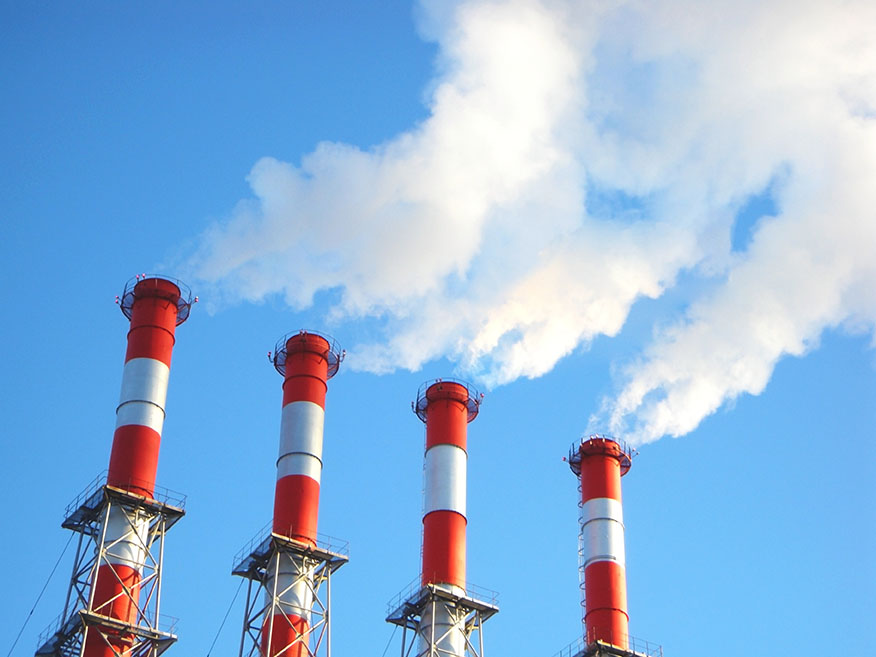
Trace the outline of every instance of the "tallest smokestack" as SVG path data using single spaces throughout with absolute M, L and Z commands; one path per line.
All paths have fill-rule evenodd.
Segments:
M 37 655 L 100 657 L 159 654 L 177 638 L 159 624 L 160 597 L 164 534 L 183 515 L 182 498 L 171 499 L 166 491 L 157 492 L 155 485 L 175 329 L 188 318 L 192 301 L 188 289 L 181 282 L 162 277 L 140 275 L 129 281 L 117 302 L 130 322 L 123 375 L 107 478 L 89 489 L 70 507 L 62 526 L 79 534 L 79 546 L 61 624 L 38 650 Z
M 191 304 L 179 283 L 165 278 L 144 276 L 128 286 L 120 300 L 121 310 L 130 321 L 119 404 L 116 411 L 116 423 L 106 485 L 149 498 L 153 498 L 163 424 L 172 352 L 175 341 L 175 328 L 187 319 Z M 117 505 L 109 508 L 104 530 L 103 548 L 107 555 L 106 562 L 98 568 L 93 586 L 93 608 L 95 612 L 128 624 L 136 624 L 140 584 L 148 557 L 145 548 L 150 520 L 148 513 L 132 519 L 130 512 Z M 92 631 L 85 643 L 84 657 L 113 657 L 119 648 L 112 639 L 104 640 Z M 123 646 L 131 640 L 123 634 L 118 641 Z
M 180 285 L 168 279 L 143 277 L 124 293 L 120 301 L 121 311 L 131 320 L 113 442 L 106 484 L 151 497 L 154 488 L 162 429 L 165 416 L 165 406 L 172 352 L 175 341 L 175 328 L 187 319 L 189 312 L 189 300 L 184 298 Z

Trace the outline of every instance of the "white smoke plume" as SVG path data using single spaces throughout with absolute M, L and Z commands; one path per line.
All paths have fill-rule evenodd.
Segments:
M 193 273 L 233 302 L 281 294 L 294 309 L 329 298 L 334 321 L 377 318 L 384 334 L 351 350 L 351 365 L 375 372 L 417 367 L 445 355 L 490 386 L 546 373 L 564 356 L 598 336 L 616 336 L 637 299 L 662 295 L 682 273 L 707 281 L 677 324 L 656 334 L 639 359 L 623 368 L 616 395 L 608 398 L 593 422 L 640 443 L 689 432 L 707 415 L 742 393 L 760 393 L 783 354 L 801 354 L 816 344 L 823 329 L 841 324 L 872 333 L 876 320 L 876 8 L 873 2 L 738 1 L 476 0 L 422 4 L 421 32 L 440 46 L 440 72 L 430 84 L 429 118 L 368 151 L 347 144 L 321 143 L 296 165 L 264 157 L 248 177 L 254 195 L 203 235 L 191 263 Z M 770 194 L 777 215 L 759 219 L 744 250 L 732 249 L 733 219 L 752 196 Z

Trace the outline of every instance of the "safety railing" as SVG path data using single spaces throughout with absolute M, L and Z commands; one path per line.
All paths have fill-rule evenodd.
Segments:
M 96 495 L 107 483 L 108 470 L 103 470 L 65 507 L 65 518 L 69 517 L 75 511 L 80 508 Z M 187 497 L 185 495 L 161 486 L 152 485 L 153 492 L 152 496 L 147 498 L 168 506 L 172 506 L 184 510 Z M 141 487 L 146 482 L 131 480 L 127 483 L 134 488 Z
M 269 521 L 241 548 L 235 556 L 233 562 L 234 566 L 253 553 L 272 533 L 273 522 Z M 349 557 L 349 542 L 338 538 L 318 533 L 316 543 L 316 547 L 322 550 L 347 557 Z
M 598 642 L 605 653 L 626 657 L 663 657 L 663 650 L 661 645 L 628 635 L 618 637 L 616 643 L 612 640 Z M 553 656 L 556 657 L 578 657 L 588 653 L 588 648 L 596 642 L 586 642 L 583 635 Z
M 406 601 L 410 599 L 423 588 L 422 581 L 422 576 L 418 575 L 398 593 L 387 602 L 387 616 L 397 609 Z M 465 590 L 465 594 L 470 597 L 493 606 L 497 606 L 498 602 L 499 593 L 493 590 L 489 589 L 467 582 Z

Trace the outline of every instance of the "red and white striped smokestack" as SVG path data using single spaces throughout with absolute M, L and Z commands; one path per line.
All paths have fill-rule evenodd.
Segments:
M 447 587 L 457 595 L 464 595 L 466 583 L 466 525 L 467 424 L 477 416 L 482 395 L 465 383 L 451 380 L 438 380 L 421 387 L 414 409 L 416 413 L 426 424 L 425 468 L 425 498 L 423 524 L 422 586 L 432 584 Z M 441 637 L 431 648 L 443 655 L 462 656 L 465 652 L 465 634 L 457 616 L 448 607 L 440 606 L 435 611 L 435 618 L 424 615 L 420 632 L 424 638 L 430 636 Z
M 273 360 L 276 369 L 284 376 L 280 444 L 277 468 L 273 522 L 273 533 L 310 545 L 316 545 L 327 380 L 337 372 L 344 355 L 332 339 L 314 332 L 304 330 L 284 338 L 278 343 Z M 289 648 L 298 636 L 307 635 L 313 601 L 313 572 L 303 572 L 305 567 L 294 560 L 281 561 L 277 582 L 270 581 L 267 591 L 280 590 L 278 605 L 282 613 L 265 618 L 262 634 L 262 653 L 267 657 L 306 657 L 310 655 L 307 639 Z
M 569 460 L 571 469 L 579 476 L 582 494 L 581 525 L 581 540 L 585 585 L 585 638 L 588 645 L 598 640 L 627 649 L 629 644 L 625 564 L 624 531 L 621 491 L 621 478 L 631 468 L 631 453 L 613 438 L 594 435 L 580 441 L 580 445 L 573 446 Z
M 189 291 L 182 283 L 170 279 L 142 275 L 129 282 L 120 300 L 121 310 L 130 320 L 124 369 L 107 480 L 108 485 L 150 498 L 154 491 L 170 365 L 176 327 L 188 318 L 191 302 Z M 104 531 L 103 547 L 112 546 L 107 555 L 105 564 L 99 567 L 93 585 L 93 611 L 125 623 L 136 623 L 138 587 L 143 572 L 148 518 L 132 530 L 131 521 L 122 509 L 112 506 Z M 84 657 L 112 657 L 117 652 L 96 634 L 90 634 L 85 645 Z M 127 640 L 119 635 L 119 651 Z

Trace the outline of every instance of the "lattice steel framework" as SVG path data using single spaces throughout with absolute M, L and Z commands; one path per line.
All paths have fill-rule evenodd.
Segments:
M 337 548 L 321 540 L 315 547 L 271 532 L 251 550 L 245 549 L 243 557 L 237 559 L 231 574 L 248 579 L 246 606 L 239 652 L 240 657 L 256 657 L 263 654 L 263 646 L 272 644 L 272 635 L 264 636 L 265 631 L 273 633 L 274 625 L 265 621 L 273 617 L 275 622 L 287 622 L 293 630 L 293 641 L 278 651 L 277 655 L 300 655 L 310 657 L 331 657 L 331 575 L 348 561 L 348 556 L 339 551 L 347 548 Z M 283 600 L 284 594 L 304 585 L 312 599 L 312 607 L 308 610 L 309 622 L 303 633 L 285 617 L 290 612 Z M 297 575 L 294 579 L 284 581 L 280 573 L 294 571 Z
M 465 641 L 465 655 L 469 657 L 484 657 L 482 624 L 499 610 L 495 600 L 488 602 L 466 595 L 461 595 L 458 588 L 428 583 L 389 612 L 386 621 L 403 628 L 400 657 L 444 657 L 456 654 L 441 647 L 450 634 L 461 631 Z M 433 619 L 440 615 L 452 619 L 454 623 L 442 631 L 437 628 L 438 624 L 424 619 Z M 418 644 L 422 647 L 416 652 Z
M 78 533 L 77 549 L 64 609 L 58 620 L 43 633 L 36 655 L 40 657 L 82 657 L 87 643 L 107 644 L 118 657 L 157 657 L 176 641 L 175 619 L 160 615 L 164 535 L 184 514 L 184 498 L 163 490 L 147 497 L 107 485 L 99 485 L 106 477 L 102 475 L 69 506 L 62 527 Z M 129 554 L 132 546 L 143 556 L 141 577 L 130 587 L 114 568 L 122 556 Z M 121 593 L 110 600 L 97 604 L 94 596 L 97 573 L 102 567 L 101 576 L 112 575 L 122 584 Z M 106 530 L 112 513 L 114 525 L 125 527 L 117 540 L 106 542 Z M 109 607 L 128 609 L 127 619 L 114 618 Z

